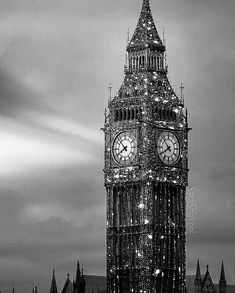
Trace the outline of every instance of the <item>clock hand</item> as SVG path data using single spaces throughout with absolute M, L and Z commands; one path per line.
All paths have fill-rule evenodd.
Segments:
M 119 141 L 124 148 L 126 147 L 124 146 L 122 140 L 119 139 Z
M 165 145 L 166 143 L 168 149 L 169 148 L 171 147 L 168 145 L 166 141 L 165 140 Z
M 167 149 L 166 149 L 160 153 L 160 155 L 168 151 L 168 150 L 171 151 L 171 147 L 169 146 L 168 145 Z
M 124 147 L 117 155 L 121 154 L 123 151 L 127 151 L 127 146 L 124 146 Z

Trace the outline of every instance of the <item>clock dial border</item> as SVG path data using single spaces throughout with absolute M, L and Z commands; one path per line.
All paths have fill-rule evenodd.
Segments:
M 115 165 L 120 167 L 120 166 L 124 167 L 132 165 L 136 165 L 138 156 L 138 140 L 137 131 L 135 130 L 122 130 L 115 135 L 113 140 L 112 143 L 111 154 L 112 152 L 112 158 Z M 135 151 L 133 153 L 133 159 L 130 158 L 126 160 L 124 160 L 124 162 L 119 161 L 121 160 L 117 160 L 114 148 L 115 143 L 117 140 L 123 133 L 129 134 L 126 137 L 133 139 L 133 141 L 129 143 L 132 145 L 130 147 L 135 149 Z M 132 144 L 133 142 L 133 146 Z M 121 142 L 120 143 L 121 145 Z
M 157 139 L 157 154 L 159 161 L 165 165 L 165 166 L 172 167 L 176 165 L 177 165 L 180 160 L 182 151 L 181 149 L 181 145 L 180 140 L 178 136 L 175 132 L 169 130 L 165 130 L 165 131 L 160 132 Z M 176 145 L 178 146 L 177 153 L 175 153 L 175 147 L 171 156 L 168 156 L 168 159 L 174 155 L 177 157 L 176 160 L 166 160 L 163 158 L 162 157 L 159 150 L 159 146 L 163 139 L 167 137 L 166 136 L 168 133 L 168 138 L 170 142 L 173 146 Z M 171 140 L 172 137 L 176 139 L 175 140 Z M 166 157 L 167 159 L 167 156 L 165 156 Z

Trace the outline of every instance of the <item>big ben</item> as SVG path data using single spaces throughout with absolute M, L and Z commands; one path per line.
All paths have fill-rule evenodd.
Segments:
M 104 129 L 105 135 L 105 166 L 104 170 L 107 204 L 107 293 L 151 292 L 164 293 L 185 293 L 186 271 L 186 218 L 185 207 L 186 188 L 188 184 L 188 126 L 187 117 L 182 96 L 178 97 L 170 84 L 167 76 L 168 70 L 166 63 L 166 47 L 157 30 L 151 12 L 149 0 L 144 0 L 139 20 L 133 36 L 129 42 L 126 49 L 127 61 L 124 80 L 117 94 L 109 100 Z

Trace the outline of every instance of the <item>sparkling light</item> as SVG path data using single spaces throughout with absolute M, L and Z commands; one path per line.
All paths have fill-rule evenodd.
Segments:
M 144 204 L 142 203 L 138 205 L 138 208 L 143 209 L 144 208 Z

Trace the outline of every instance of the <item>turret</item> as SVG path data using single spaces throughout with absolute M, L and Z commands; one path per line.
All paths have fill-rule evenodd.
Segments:
M 202 280 L 200 268 L 199 258 L 197 264 L 196 277 L 194 282 L 195 288 L 195 293 L 201 293 L 202 291 Z
M 222 260 L 221 271 L 219 285 L 219 293 L 226 293 L 227 282 L 226 281 L 224 267 L 223 261 Z

